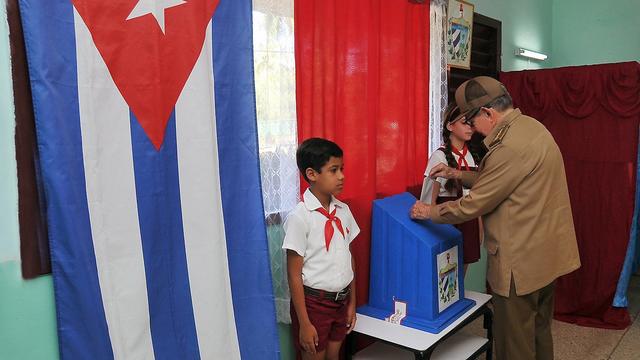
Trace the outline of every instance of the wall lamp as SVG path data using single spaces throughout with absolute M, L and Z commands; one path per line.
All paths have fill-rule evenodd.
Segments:
M 532 59 L 544 61 L 549 57 L 545 54 L 521 48 L 517 49 L 516 48 L 515 55 L 516 55 Z

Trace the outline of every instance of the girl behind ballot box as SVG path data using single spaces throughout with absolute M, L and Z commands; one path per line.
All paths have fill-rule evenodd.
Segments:
M 427 204 L 438 204 L 448 201 L 454 201 L 469 193 L 469 189 L 463 187 L 460 181 L 440 178 L 434 180 L 428 177 L 431 169 L 440 163 L 456 169 L 468 171 L 476 171 L 481 159 L 481 150 L 471 142 L 474 131 L 472 127 L 464 122 L 464 117 L 460 116 L 459 108 L 453 103 L 448 106 L 444 115 L 442 128 L 443 146 L 433 153 L 430 158 L 426 170 L 420 200 Z M 481 239 L 479 218 L 456 226 L 462 233 L 463 237 L 464 269 L 466 274 L 467 264 L 474 263 L 480 259 L 480 247 Z

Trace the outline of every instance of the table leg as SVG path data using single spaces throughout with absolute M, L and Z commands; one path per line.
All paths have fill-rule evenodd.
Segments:
M 429 356 L 426 355 L 425 352 L 419 351 L 415 351 L 414 354 L 415 360 L 420 360 L 429 359 Z
M 425 351 L 416 351 L 414 352 L 414 356 L 416 360 L 425 360 L 430 359 L 432 355 L 435 348 L 436 347 L 432 347 L 432 348 Z
M 488 346 L 486 352 L 486 360 L 492 360 L 493 346 L 493 332 L 492 328 L 493 318 L 493 314 L 490 308 L 487 305 L 484 315 L 484 327 L 487 331 Z

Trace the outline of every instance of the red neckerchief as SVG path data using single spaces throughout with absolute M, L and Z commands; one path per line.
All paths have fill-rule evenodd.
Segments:
M 457 149 L 454 145 L 451 145 L 452 151 L 454 154 L 458 155 L 458 165 L 457 169 L 462 171 L 463 167 L 463 163 L 464 165 L 464 170 L 469 171 L 470 167 L 466 159 L 466 156 L 468 152 L 468 148 L 466 144 L 466 142 L 463 147 L 462 152 Z
M 330 214 L 325 208 L 321 207 L 316 210 L 327 218 L 325 225 L 325 232 L 324 230 L 326 250 L 329 250 L 330 243 L 334 233 L 334 229 L 331 222 L 335 222 L 338 229 L 344 238 L 344 233 L 341 221 L 337 216 L 335 216 L 337 208 L 335 208 Z

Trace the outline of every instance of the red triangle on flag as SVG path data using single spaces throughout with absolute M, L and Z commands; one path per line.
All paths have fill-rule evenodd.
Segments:
M 72 0 L 74 6 L 91 33 L 93 40 L 121 94 L 156 149 L 160 149 L 163 142 L 167 123 L 180 94 L 201 52 L 206 34 L 206 29 L 220 0 L 190 0 L 185 2 L 175 1 L 159 13 L 158 18 L 151 12 L 128 19 L 139 2 L 148 0 Z

